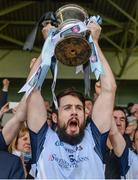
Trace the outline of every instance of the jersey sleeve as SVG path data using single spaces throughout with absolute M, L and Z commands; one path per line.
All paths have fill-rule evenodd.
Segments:
M 106 143 L 109 132 L 109 131 L 102 134 L 101 134 L 99 130 L 96 126 L 92 120 L 91 120 L 90 124 L 91 130 L 95 143 L 95 147 L 94 149 L 95 151 L 103 162 L 104 160 L 104 156 L 106 149 Z
M 2 131 L 0 131 L 0 150 L 7 150 L 8 148 L 8 146 L 7 146 L 3 136 Z
M 35 164 L 39 158 L 40 155 L 43 149 L 43 145 L 45 140 L 46 133 L 48 128 L 48 126 L 47 122 L 46 122 L 39 131 L 38 133 L 35 133 L 29 129 L 31 143 L 32 153 L 32 157 L 31 164 Z
M 119 162 L 120 170 L 120 174 L 121 176 L 125 176 L 127 173 L 129 169 L 129 164 L 128 160 L 129 156 L 129 150 L 126 146 L 121 156 L 119 157 L 117 157 Z

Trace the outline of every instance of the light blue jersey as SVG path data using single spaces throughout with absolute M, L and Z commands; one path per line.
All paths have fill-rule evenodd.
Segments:
M 36 164 L 33 165 L 32 168 L 33 175 L 38 179 L 103 179 L 104 177 L 104 165 L 102 161 L 102 155 L 101 151 L 102 146 L 99 143 L 104 144 L 102 140 L 100 143 L 100 137 L 98 142 L 95 141 L 93 136 L 92 129 L 91 125 L 89 124 L 85 129 L 85 134 L 83 139 L 80 144 L 76 145 L 73 146 L 63 142 L 61 142 L 56 132 L 49 128 L 48 129 L 45 135 L 43 146 L 43 147 L 35 153 L 39 154 L 36 159 Z M 96 131 L 99 133 L 97 128 Z M 97 136 L 98 138 L 98 133 Z
M 126 155 L 122 155 L 126 158 L 123 158 L 126 160 L 124 161 L 123 162 L 124 167 L 127 167 L 127 170 L 125 175 L 125 179 L 138 179 L 138 154 L 134 153 L 133 151 L 129 149 L 128 152 L 127 157 Z M 124 177 L 121 178 L 124 179 Z

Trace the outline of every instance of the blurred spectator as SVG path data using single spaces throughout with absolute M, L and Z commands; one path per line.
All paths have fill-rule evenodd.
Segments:
M 133 141 L 135 130 L 136 130 L 138 125 L 137 126 L 138 122 L 134 116 L 129 116 L 127 117 L 128 121 L 128 125 L 125 131 L 125 134 L 128 134 L 131 140 L 132 141 Z
M 24 169 L 26 178 L 32 178 L 29 175 L 29 173 L 31 165 L 29 162 L 31 159 L 31 151 L 30 138 L 28 130 L 28 128 L 23 124 L 20 131 L 9 147 L 9 151 L 13 154 L 16 155 L 22 159 Z
M 87 97 L 85 97 L 85 118 L 88 119 L 86 118 L 91 118 L 92 111 L 93 105 L 92 99 Z
M 117 158 L 115 154 L 114 153 L 113 147 L 109 139 L 109 137 L 108 136 L 107 142 L 107 146 L 105 156 L 105 165 L 106 163 L 105 170 L 105 178 L 108 179 L 120 179 L 121 177 L 119 163 Z M 125 130 L 127 126 L 127 119 L 126 114 L 124 110 L 124 108 L 117 106 L 115 106 L 113 112 L 113 117 L 118 130 L 123 136 L 124 137 L 128 147 L 130 147 L 132 150 L 132 143 L 128 135 L 125 134 Z
M 117 106 L 114 108 L 113 115 L 114 119 L 116 123 L 118 129 L 122 135 L 124 135 L 127 124 L 126 113 L 125 114 L 124 108 L 120 107 L 121 106 Z
M 128 123 L 126 113 L 124 108 L 119 106 L 115 106 L 113 113 L 113 116 L 115 120 L 116 124 L 117 127 L 119 131 L 123 136 L 125 140 L 128 147 L 132 149 L 132 143 L 128 134 L 125 134 L 125 131 L 128 125 Z
M 126 107 L 128 114 L 129 117 L 131 114 L 131 110 L 134 104 L 135 103 L 131 102 L 127 104 L 127 109 Z
M 111 128 L 112 134 L 110 134 L 110 138 L 113 146 L 114 147 L 114 151 L 116 155 L 119 162 L 120 169 L 121 175 L 123 179 L 138 179 L 138 129 L 136 129 L 134 136 L 134 146 L 135 152 L 131 151 L 126 145 L 126 143 L 123 137 L 118 130 L 115 125 L 111 124 L 114 125 Z
M 23 166 L 20 158 L 7 152 L 8 146 L 14 138 L 18 132 L 20 128 L 22 123 L 26 118 L 26 100 L 24 95 L 19 105 L 16 113 L 5 125 L 0 132 L 0 179 L 21 179 L 25 178 L 24 173 Z
M 8 112 L 9 110 L 9 103 L 6 103 L 0 110 L 0 126 L 3 127 L 2 124 L 2 120 L 4 113 Z
M 138 104 L 134 104 L 131 109 L 131 114 L 136 117 L 137 121 L 138 119 Z
M 93 99 L 94 103 L 101 92 L 101 84 L 99 79 L 95 84 L 95 91 Z
M 52 116 L 52 109 L 50 108 L 48 109 L 47 110 L 47 122 L 49 127 L 51 127 L 53 125 Z
M 8 79 L 3 79 L 2 84 L 3 84 L 2 87 L 2 91 L 0 97 L 0 109 L 7 103 L 8 99 L 8 95 L 9 83 L 10 83 Z M 2 124 L 1 120 L 2 122 L 1 118 L 2 120 L 2 115 L 0 111 L 0 125 L 2 128 L 1 122 Z
M 5 151 L 0 151 L 0 179 L 23 179 L 25 178 L 22 164 L 20 158 L 16 156 Z
M 8 92 L 10 81 L 7 79 L 5 79 L 2 81 L 3 85 L 2 90 L 0 98 L 0 108 L 1 108 L 7 103 L 8 97 Z
M 50 109 L 50 102 L 47 100 L 44 101 L 44 102 L 46 109 Z

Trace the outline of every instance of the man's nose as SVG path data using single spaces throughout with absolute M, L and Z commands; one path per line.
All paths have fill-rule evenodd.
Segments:
M 77 110 L 76 107 L 72 107 L 72 112 L 73 114 L 77 114 Z
M 116 124 L 119 125 L 120 125 L 120 119 L 118 118 L 116 118 Z

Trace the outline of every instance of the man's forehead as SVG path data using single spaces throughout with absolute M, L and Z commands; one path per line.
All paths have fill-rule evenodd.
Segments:
M 77 104 L 82 105 L 82 103 L 78 97 L 70 95 L 67 95 L 60 98 L 60 105 L 73 104 Z
M 92 104 L 92 101 L 90 100 L 85 100 L 85 104 Z
M 123 111 L 119 110 L 114 110 L 113 113 L 113 115 L 117 116 L 121 116 L 125 117 L 125 113 Z

